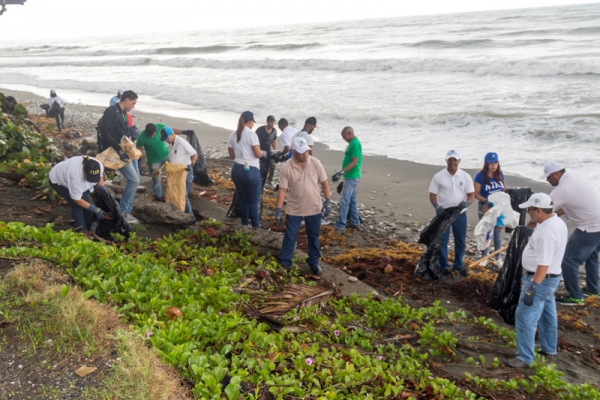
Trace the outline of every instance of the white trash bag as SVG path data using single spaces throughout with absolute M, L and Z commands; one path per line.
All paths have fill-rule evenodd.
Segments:
M 493 231 L 495 226 L 503 226 L 509 228 L 517 228 L 520 215 L 513 210 L 511 206 L 511 199 L 509 195 L 503 192 L 495 192 L 488 196 L 488 201 L 495 205 L 486 212 L 475 228 L 474 233 L 478 250 L 483 250 L 487 249 L 493 237 Z

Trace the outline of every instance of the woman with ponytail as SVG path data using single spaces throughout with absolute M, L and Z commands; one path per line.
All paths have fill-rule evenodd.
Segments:
M 235 160 L 231 174 L 232 179 L 235 185 L 237 194 L 239 198 L 238 209 L 242 225 L 248 226 L 250 221 L 252 227 L 259 227 L 260 223 L 259 218 L 259 204 L 262 190 L 259 158 L 268 156 L 266 152 L 261 150 L 258 136 L 252 129 L 255 122 L 253 113 L 249 111 L 245 111 L 239 118 L 237 130 L 231 133 L 228 143 L 229 156 Z

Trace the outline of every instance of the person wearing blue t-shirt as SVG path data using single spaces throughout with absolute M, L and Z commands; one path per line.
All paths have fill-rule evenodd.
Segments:
M 491 193 L 507 190 L 504 183 L 504 175 L 501 170 L 498 154 L 493 152 L 488 152 L 485 157 L 483 169 L 474 177 L 475 197 L 478 201 L 478 215 L 480 220 L 492 204 L 488 202 L 488 198 Z M 496 226 L 493 232 L 494 250 L 500 249 L 502 245 L 502 226 Z M 496 266 L 500 267 L 502 262 L 500 253 L 495 256 L 495 262 Z M 488 254 L 488 249 L 482 250 L 482 258 Z M 487 262 L 483 261 L 481 265 L 484 266 Z

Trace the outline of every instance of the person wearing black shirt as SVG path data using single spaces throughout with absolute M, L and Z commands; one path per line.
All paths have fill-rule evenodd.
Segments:
M 265 151 L 270 155 L 271 151 L 276 149 L 276 144 L 277 132 L 275 125 L 276 120 L 274 116 L 270 115 L 267 118 L 267 124 L 258 128 L 256 131 L 257 137 L 258 135 L 261 150 Z M 275 162 L 270 160 L 270 158 L 266 157 L 260 160 L 260 170 L 263 188 L 269 176 L 269 184 L 273 186 L 273 176 L 275 168 Z

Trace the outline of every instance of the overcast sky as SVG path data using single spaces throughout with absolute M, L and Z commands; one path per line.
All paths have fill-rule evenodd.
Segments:
M 417 15 L 467 12 L 474 11 L 539 7 L 599 2 L 596 0 L 426 0 L 413 1 L 399 0 L 370 0 L 366 1 L 330 0 L 206 0 L 27 0 L 24 6 L 17 5 L 7 6 L 8 11 L 0 17 L 0 41 L 27 39 L 42 39 L 112 35 L 116 34 L 129 35 L 136 33 L 196 30 L 271 25 L 275 25 Z

